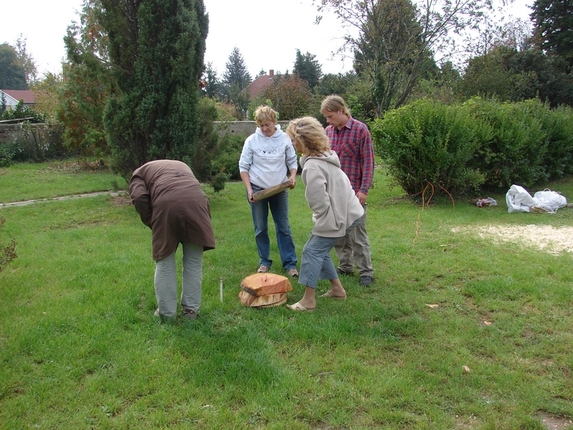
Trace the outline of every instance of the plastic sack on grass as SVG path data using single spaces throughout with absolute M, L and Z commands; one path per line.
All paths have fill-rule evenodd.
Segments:
M 543 209 L 547 212 L 554 213 L 559 209 L 567 206 L 567 199 L 562 195 L 557 192 L 546 189 L 545 190 L 536 192 L 533 197 L 537 202 L 539 207 Z
M 557 192 L 546 189 L 543 191 L 536 192 L 533 197 L 522 187 L 518 185 L 512 185 L 506 194 L 506 201 L 508 208 L 508 212 L 523 212 L 540 211 L 552 213 L 556 212 L 558 209 L 566 206 L 567 202 L 566 198 Z
M 535 202 L 530 194 L 522 187 L 518 185 L 512 185 L 506 194 L 506 201 L 508 208 L 508 212 L 530 212 L 533 206 L 534 208 Z

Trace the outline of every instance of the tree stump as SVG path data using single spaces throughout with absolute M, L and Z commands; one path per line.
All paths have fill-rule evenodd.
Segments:
M 258 273 L 246 277 L 241 282 L 241 290 L 238 296 L 242 304 L 247 306 L 260 308 L 278 306 L 287 302 L 287 293 L 293 289 L 287 277 L 271 273 Z

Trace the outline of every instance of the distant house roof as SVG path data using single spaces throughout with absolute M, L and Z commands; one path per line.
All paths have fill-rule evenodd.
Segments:
M 271 69 L 268 75 L 262 75 L 255 79 L 246 89 L 251 99 L 256 98 L 266 87 L 272 83 L 274 76 L 274 70 Z
M 33 91 L 29 90 L 17 90 L 3 89 L 1 90 L 6 96 L 6 102 L 8 106 L 16 106 L 21 99 L 25 105 L 30 105 L 35 104 L 35 95 Z

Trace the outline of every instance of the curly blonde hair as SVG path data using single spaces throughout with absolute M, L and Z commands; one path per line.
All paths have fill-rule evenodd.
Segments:
M 286 130 L 286 132 L 293 142 L 299 143 L 309 155 L 319 156 L 326 152 L 330 154 L 330 149 L 329 140 L 321 123 L 316 118 L 307 116 L 295 119 L 290 122 Z

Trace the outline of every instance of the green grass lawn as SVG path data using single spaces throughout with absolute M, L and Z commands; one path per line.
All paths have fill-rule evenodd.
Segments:
M 499 206 L 479 209 L 465 201 L 442 200 L 423 209 L 409 199 L 379 170 L 369 198 L 368 223 L 376 280 L 372 287 L 359 287 L 357 277 L 342 277 L 349 300 L 319 299 L 314 313 L 293 313 L 283 306 L 261 310 L 242 307 L 237 297 L 242 279 L 256 271 L 258 262 L 250 212 L 242 183 L 229 183 L 219 195 L 205 188 L 210 200 L 217 248 L 204 254 L 203 302 L 198 320 L 161 325 L 155 317 L 150 232 L 125 198 L 107 196 L 48 202 L 0 209 L 0 215 L 6 219 L 0 242 L 16 238 L 18 257 L 0 273 L 0 429 L 87 429 L 544 429 L 543 416 L 565 424 L 573 420 L 573 274 L 571 253 L 554 254 L 518 242 L 499 242 L 471 233 L 486 225 L 573 227 L 573 209 L 565 208 L 554 214 L 508 214 L 504 195 L 493 195 Z M 49 163 L 0 169 L 0 202 L 126 187 L 115 175 L 93 172 L 61 173 L 61 168 Z M 290 194 L 290 219 L 299 257 L 313 223 L 304 197 L 304 187 L 301 180 Z M 546 186 L 573 198 L 573 179 Z M 304 289 L 294 281 L 289 303 L 299 300 Z M 324 293 L 330 284 L 322 280 L 317 292 Z M 19 194 L 15 174 L 24 173 Z M 221 278 L 224 286 L 223 302 L 218 296 Z M 271 255 L 279 260 L 274 240 Z M 272 270 L 284 274 L 276 262 Z

